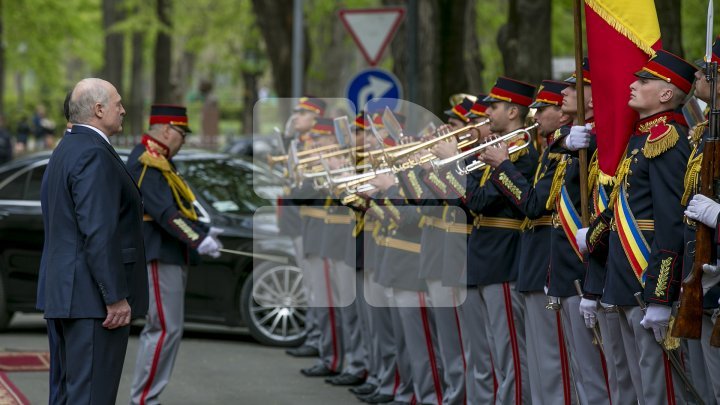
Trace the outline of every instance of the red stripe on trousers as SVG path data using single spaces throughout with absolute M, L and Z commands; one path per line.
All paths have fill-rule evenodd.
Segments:
M 601 343 L 597 341 L 597 348 L 600 356 L 602 368 L 606 386 L 606 389 L 610 403 L 610 405 L 612 405 L 612 396 L 610 390 L 609 383 L 609 379 L 606 361 L 606 359 L 601 348 Z
M 561 367 L 561 371 L 563 386 L 564 404 L 571 404 L 570 391 L 570 383 L 567 353 L 565 345 L 565 340 L 562 326 L 562 322 L 560 312 L 556 310 L 556 321 L 558 337 L 558 341 L 560 352 Z
M 513 355 L 513 363 L 515 371 L 515 379 L 516 401 L 517 404 L 521 404 L 522 400 L 521 371 L 519 355 L 519 350 L 517 342 L 517 337 L 514 320 L 509 283 L 502 283 L 505 300 L 506 312 Z
M 453 307 L 457 329 L 458 331 L 459 343 L 463 364 L 464 376 L 467 372 L 467 367 L 463 343 L 461 327 L 457 308 L 458 306 L 456 298 L 456 294 L 457 293 L 453 292 Z M 465 404 L 467 403 L 467 393 L 465 392 L 462 403 Z
M 430 362 L 434 386 L 438 402 L 438 405 L 442 405 L 442 390 L 433 345 L 427 311 L 424 293 L 418 291 L 421 315 L 425 337 L 428 354 Z
M 324 258 L 323 263 L 324 276 L 326 284 L 326 290 L 328 301 L 329 320 L 330 320 L 333 355 L 330 370 L 336 371 L 339 356 L 338 355 L 338 341 L 336 333 L 336 324 L 333 300 L 332 293 L 332 289 L 329 271 L 329 263 L 328 259 Z
M 162 331 L 155 350 L 149 376 L 144 389 L 139 404 L 144 405 L 156 373 L 166 333 L 166 326 L 162 304 L 162 300 L 159 282 L 159 278 L 157 261 L 153 260 L 151 263 L 151 273 L 153 281 L 153 288 L 158 315 Z
M 401 380 L 399 372 L 397 365 L 396 364 L 395 370 L 395 374 L 394 372 L 395 378 L 393 390 L 393 397 L 396 395 L 398 388 L 400 384 Z
M 672 370 L 670 366 L 669 361 L 665 353 L 663 353 L 663 362 L 665 374 L 666 387 L 666 391 L 668 399 L 668 405 L 675 405 L 676 403 L 674 392 L 674 388 L 672 374 Z

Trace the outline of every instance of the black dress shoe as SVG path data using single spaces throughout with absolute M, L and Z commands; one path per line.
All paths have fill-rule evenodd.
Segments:
M 365 383 L 361 385 L 356 387 L 349 388 L 349 391 L 357 395 L 368 395 L 374 393 L 377 388 L 377 386 L 373 384 L 367 383 Z
M 303 375 L 310 377 L 325 377 L 334 376 L 338 374 L 338 373 L 329 369 L 323 365 L 316 365 L 309 368 L 302 369 L 300 370 Z
M 315 357 L 319 356 L 319 352 L 317 348 L 307 345 L 303 345 L 298 347 L 286 350 L 286 354 L 296 357 Z
M 394 396 L 390 395 L 380 394 L 372 394 L 374 395 L 364 396 L 360 396 L 357 398 L 366 403 L 379 404 L 391 402 L 394 400 Z
M 325 379 L 325 382 L 338 386 L 354 386 L 361 385 L 365 380 L 364 378 L 348 373 L 344 373 L 337 376 L 328 378 Z

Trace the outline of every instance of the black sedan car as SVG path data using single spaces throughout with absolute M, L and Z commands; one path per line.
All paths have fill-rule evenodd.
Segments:
M 308 301 L 301 287 L 302 275 L 294 264 L 292 241 L 279 235 L 275 220 L 274 198 L 280 191 L 281 180 L 269 169 L 236 157 L 201 151 L 183 151 L 174 158 L 176 165 L 195 193 L 199 220 L 223 229 L 220 239 L 225 248 L 237 253 L 223 253 L 218 259 L 202 256 L 199 263 L 189 268 L 185 302 L 186 321 L 248 327 L 253 337 L 264 344 L 284 346 L 297 345 L 304 337 L 305 306 Z M 40 200 L 40 184 L 50 156 L 49 151 L 27 156 L 0 166 L 0 330 L 7 327 L 14 312 L 35 312 L 37 281 L 44 236 Z M 130 151 L 118 150 L 125 159 Z M 264 300 L 260 297 L 275 297 L 271 300 Z

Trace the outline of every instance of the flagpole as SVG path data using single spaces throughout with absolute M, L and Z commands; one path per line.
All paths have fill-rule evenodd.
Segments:
M 574 31 L 575 49 L 576 81 L 577 103 L 577 125 L 585 125 L 585 111 L 584 82 L 582 65 L 583 63 L 583 47 L 582 24 L 582 10 L 583 0 L 574 0 Z M 587 227 L 589 223 L 588 186 L 587 187 L 588 173 L 587 150 L 584 148 L 579 150 L 580 186 L 581 208 L 581 219 L 583 227 Z

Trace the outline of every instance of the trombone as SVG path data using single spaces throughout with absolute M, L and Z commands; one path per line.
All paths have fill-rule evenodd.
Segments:
M 310 154 L 327 152 L 334 149 L 337 149 L 338 145 L 334 144 L 332 145 L 326 145 L 311 149 L 300 151 L 297 153 L 297 157 L 302 157 Z M 268 155 L 267 160 L 269 165 L 273 166 L 276 164 L 282 163 L 288 160 L 288 153 L 283 155 Z
M 540 124 L 536 123 L 528 127 L 515 130 L 486 142 L 453 156 L 443 159 L 433 160 L 431 163 L 434 170 L 438 171 L 446 167 L 451 164 L 456 164 L 459 175 L 467 169 L 463 168 L 459 164 L 466 158 L 481 152 L 485 149 L 499 143 L 508 141 L 517 136 L 524 134 L 528 144 L 530 141 L 530 131 L 538 126 Z
M 466 175 L 474 171 L 479 170 L 485 167 L 486 163 L 478 159 L 468 164 L 463 169 L 460 165 L 460 161 L 456 162 L 456 173 L 459 175 Z M 529 140 L 521 145 L 513 146 L 508 149 L 508 154 L 511 155 L 522 150 L 526 148 L 530 145 L 531 141 Z

